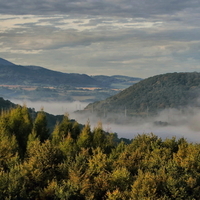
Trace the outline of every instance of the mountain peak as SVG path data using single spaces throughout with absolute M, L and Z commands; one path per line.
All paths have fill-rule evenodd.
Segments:
M 6 60 L 2 58 L 0 58 L 0 65 L 16 65 L 14 64 L 13 63 Z

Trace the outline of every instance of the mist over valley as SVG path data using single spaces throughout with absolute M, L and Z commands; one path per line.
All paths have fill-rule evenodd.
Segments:
M 102 122 L 105 131 L 117 133 L 119 137 L 132 139 L 136 134 L 153 133 L 163 138 L 175 136 L 178 137 L 184 137 L 192 141 L 196 141 L 200 139 L 199 134 L 200 129 L 199 122 L 200 115 L 199 109 L 200 105 L 199 101 L 200 87 L 200 74 L 196 72 L 189 73 L 171 73 L 153 76 L 143 80 L 139 78 L 116 75 L 114 76 L 106 76 L 100 75 L 96 76 L 92 76 L 77 74 L 67 74 L 49 70 L 41 67 L 33 66 L 22 66 L 16 65 L 4 59 L 0 59 L 0 69 L 2 76 L 0 90 L 1 96 L 19 105 L 25 105 L 38 111 L 43 108 L 45 112 L 55 115 L 63 115 L 67 112 L 72 120 L 73 118 L 80 123 L 85 124 L 88 120 L 93 128 L 99 123 L 97 122 Z M 66 76 L 67 82 L 62 82 L 63 76 Z M 14 76 L 14 79 L 9 79 L 10 76 Z M 78 79 L 80 82 L 73 82 Z M 36 80 L 34 76 L 39 76 Z M 59 78 L 61 82 L 56 82 Z
M 108 132 L 112 132 L 117 133 L 119 138 L 126 138 L 130 139 L 134 138 L 137 134 L 147 134 L 152 133 L 164 139 L 173 137 L 180 138 L 184 137 L 191 142 L 200 142 L 200 108 L 192 107 L 188 106 L 181 110 L 177 109 L 165 109 L 161 111 L 154 116 L 143 117 L 139 116 L 135 117 L 125 116 L 125 113 L 111 113 L 106 116 L 98 116 L 94 113 L 87 113 L 83 114 L 78 111 L 83 111 L 85 107 L 87 107 L 88 103 L 76 101 L 72 102 L 60 102 L 30 101 L 11 99 L 13 103 L 21 105 L 25 105 L 30 108 L 34 108 L 36 112 L 42 109 L 46 112 L 55 115 L 60 115 L 69 114 L 70 119 L 74 119 L 80 123 L 84 125 L 89 121 L 92 129 L 97 126 L 98 123 L 101 122 L 104 130 Z

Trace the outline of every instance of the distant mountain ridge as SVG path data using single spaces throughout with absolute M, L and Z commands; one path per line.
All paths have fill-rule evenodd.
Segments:
M 0 84 L 9 85 L 22 85 L 45 86 L 53 86 L 68 85 L 78 87 L 109 87 L 113 86 L 118 88 L 117 83 L 124 84 L 124 87 L 132 85 L 132 84 L 141 80 L 140 78 L 137 78 L 125 76 L 111 76 L 113 77 L 105 76 L 90 76 L 85 74 L 71 73 L 64 73 L 47 69 L 42 67 L 36 66 L 26 66 L 16 65 L 4 59 L 0 58 Z
M 5 61 L 5 60 L 1 59 L 0 66 L 0 84 L 13 85 L 13 84 L 18 85 L 44 85 L 49 86 L 49 85 L 53 86 L 60 85 L 68 85 L 79 86 L 81 85 L 86 87 L 87 86 L 92 86 L 90 85 L 97 86 L 102 84 L 89 76 L 85 74 L 69 74 L 51 70 L 36 66 L 26 66 L 16 65 Z
M 200 105 L 199 96 L 200 98 L 200 73 L 194 72 L 189 73 L 171 73 L 154 76 L 143 80 L 135 84 L 113 96 L 110 97 L 105 100 L 89 104 L 85 109 L 85 111 L 89 111 L 104 115 L 107 113 L 125 113 L 131 116 L 139 114 L 147 115 L 149 113 L 154 113 L 163 109 L 168 108 L 182 108 L 186 106 L 195 106 L 199 107 Z
M 11 65 L 16 65 L 14 64 L 13 63 L 6 60 L 2 58 L 0 58 L 0 65 L 8 65 L 6 66 Z

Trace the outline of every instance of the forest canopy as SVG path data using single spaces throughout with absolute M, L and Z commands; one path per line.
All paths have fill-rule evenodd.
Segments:
M 92 199 L 97 200 L 105 199 L 112 200 L 127 200 L 134 199 L 138 200 L 145 199 L 152 200 L 185 199 L 189 200 L 196 199 L 200 199 L 200 144 L 190 143 L 184 138 L 177 139 L 174 137 L 170 139 L 162 139 L 152 133 L 137 135 L 128 143 L 118 139 L 117 135 L 113 133 L 108 133 L 104 131 L 100 122 L 92 131 L 89 121 L 82 127 L 78 122 L 70 120 L 68 115 L 64 116 L 62 121 L 56 124 L 52 132 L 48 129 L 46 116 L 45 112 L 41 110 L 33 119 L 25 106 L 21 107 L 20 106 L 6 111 L 2 111 L 0 117 L 0 199 L 66 199 L 73 200 L 77 199 L 84 200 Z

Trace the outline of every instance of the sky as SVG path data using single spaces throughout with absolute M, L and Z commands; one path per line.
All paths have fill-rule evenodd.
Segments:
M 78 73 L 92 75 L 124 75 L 143 78 L 170 72 L 200 72 L 200 0 L 131 0 L 65 0 L 0 0 L 0 57 L 20 65 L 35 65 L 58 71 L 69 73 Z

